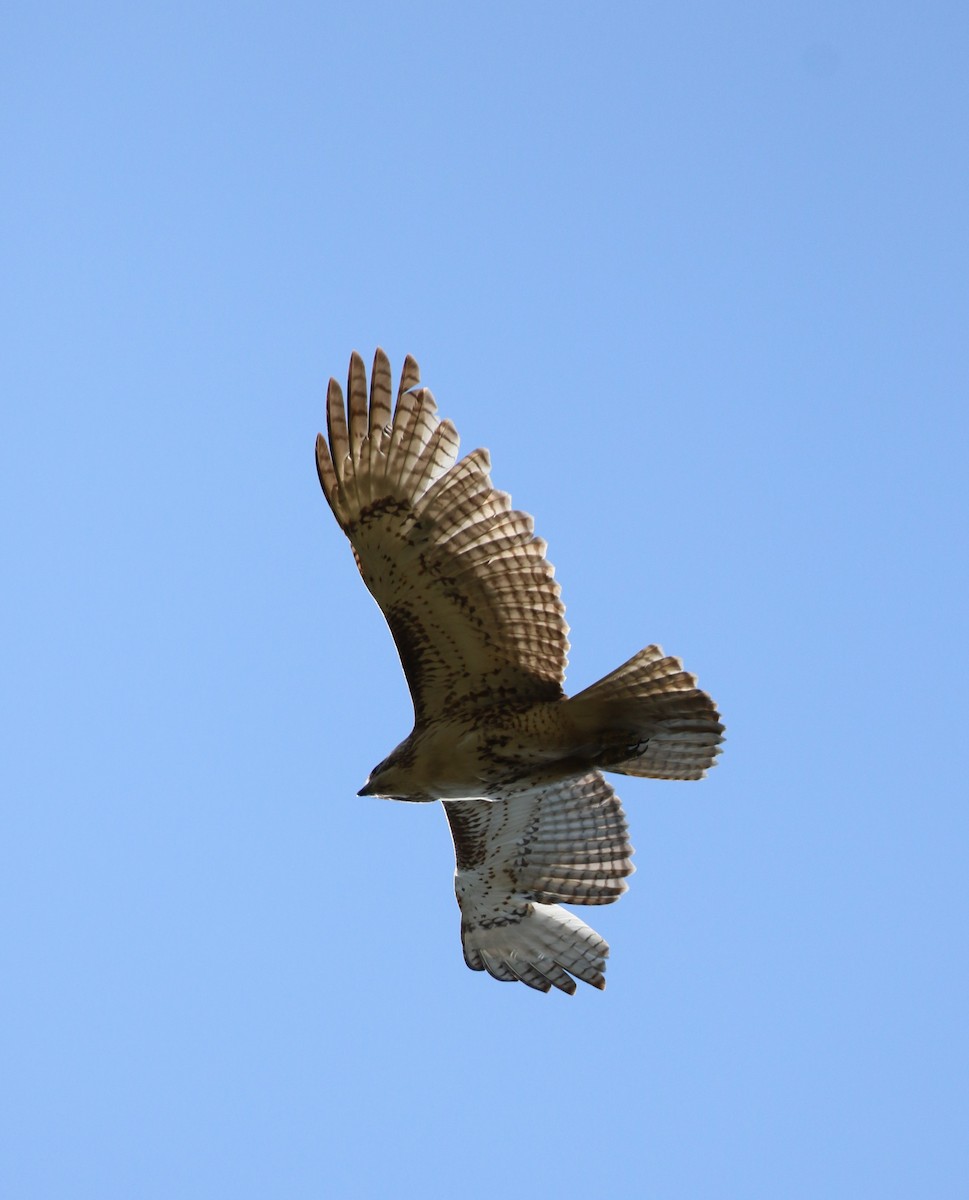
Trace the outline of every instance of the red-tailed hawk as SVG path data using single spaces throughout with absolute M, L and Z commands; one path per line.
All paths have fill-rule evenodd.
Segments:
M 327 399 L 328 441 L 319 435 L 315 452 L 320 482 L 332 510 L 351 543 L 361 575 L 387 619 L 413 699 L 414 730 L 372 773 L 359 794 L 411 801 L 443 801 L 453 837 L 464 956 L 470 968 L 547 992 L 552 986 L 573 994 L 575 977 L 602 989 L 608 944 L 561 903 L 592 905 L 614 902 L 626 889 L 632 853 L 622 806 L 601 771 L 663 779 L 698 780 L 715 761 L 723 729 L 715 704 L 677 660 L 650 645 L 597 683 L 568 699 L 563 690 L 569 632 L 553 571 L 529 515 L 512 509 L 509 496 L 491 486 L 489 453 L 479 448 L 457 463 L 458 436 L 451 422 L 438 420 L 435 399 L 420 384 L 415 359 L 406 358 L 392 414 L 390 364 L 381 350 L 376 351 L 368 400 L 365 366 L 357 353 L 350 358 L 347 407 L 339 384 L 331 378 Z

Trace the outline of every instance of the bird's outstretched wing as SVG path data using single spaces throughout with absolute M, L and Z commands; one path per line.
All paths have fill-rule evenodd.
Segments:
M 495 801 L 467 800 L 444 802 L 455 847 L 456 863 L 455 888 L 462 915 L 462 941 L 467 965 L 505 981 L 518 980 L 546 992 L 553 986 L 572 994 L 576 989 L 574 977 L 602 989 L 608 946 L 602 937 L 559 903 L 602 904 L 614 902 L 626 889 L 625 877 L 633 872 L 626 820 L 619 799 L 599 772 L 592 772 Z
M 405 360 L 393 416 L 391 412 L 391 372 L 385 353 L 376 351 L 368 405 L 366 371 L 356 352 L 350 362 L 347 406 L 340 385 L 331 378 L 327 399 L 328 440 L 318 436 L 316 450 L 318 473 L 326 498 L 351 544 L 364 581 L 384 613 L 397 646 L 419 723 L 504 700 L 527 701 L 551 700 L 561 695 L 568 645 L 564 610 L 542 540 L 534 536 L 532 518 L 511 508 L 509 495 L 492 488 L 488 452 L 478 449 L 457 463 L 458 436 L 451 422 L 438 420 L 433 395 L 419 386 L 419 368 L 412 357 Z

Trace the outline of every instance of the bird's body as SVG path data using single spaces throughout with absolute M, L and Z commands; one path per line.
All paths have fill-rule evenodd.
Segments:
M 537 782 L 554 782 L 591 768 L 601 755 L 601 744 L 591 728 L 582 729 L 582 711 L 563 698 L 559 700 L 502 704 L 482 713 L 458 714 L 415 730 L 376 770 L 362 793 L 403 800 L 463 799 L 473 793 L 477 798 L 501 800 L 518 790 L 528 790 Z
M 569 773 L 562 761 L 568 752 L 568 721 L 561 702 L 541 702 L 524 704 L 506 704 L 485 714 L 456 715 L 416 729 L 374 772 L 363 793 L 403 800 L 463 799 L 471 795 L 486 799 L 503 799 L 524 776 L 532 780 L 538 775 L 551 780 Z
M 601 770 L 666 779 L 698 779 L 714 762 L 723 729 L 713 702 L 676 660 L 652 645 L 572 699 L 562 689 L 568 644 L 564 610 L 542 540 L 534 536 L 531 517 L 511 509 L 509 497 L 491 486 L 487 451 L 477 450 L 456 464 L 457 434 L 447 421 L 438 422 L 433 397 L 418 385 L 417 363 L 407 358 L 392 416 L 388 359 L 376 352 L 368 404 L 364 363 L 352 356 L 346 409 L 340 387 L 332 379 L 328 395 L 328 440 L 317 439 L 317 467 L 327 500 L 353 547 L 359 570 L 391 627 L 414 703 L 415 729 L 372 773 L 360 794 L 412 801 L 444 801 L 457 853 L 455 888 L 462 914 L 462 937 L 467 965 L 546 991 L 552 986 L 574 992 L 573 975 L 601 988 L 608 945 L 560 903 L 601 904 L 619 898 L 633 869 L 624 813 Z

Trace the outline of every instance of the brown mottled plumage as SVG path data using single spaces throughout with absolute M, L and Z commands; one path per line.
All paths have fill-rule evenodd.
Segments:
M 457 463 L 458 436 L 450 421 L 439 421 L 432 393 L 420 387 L 418 366 L 406 358 L 392 415 L 390 363 L 380 349 L 375 355 L 368 401 L 365 365 L 356 353 L 351 358 L 346 406 L 339 383 L 331 379 L 327 399 L 327 439 L 317 437 L 317 468 L 326 499 L 351 543 L 360 572 L 388 620 L 412 696 L 416 721 L 411 735 L 375 768 L 360 794 L 415 801 L 443 800 L 455 846 L 464 953 L 469 967 L 537 988 L 575 992 L 574 977 L 602 988 L 608 947 L 603 939 L 559 903 L 603 904 L 619 898 L 633 869 L 624 811 L 600 770 L 665 779 L 699 779 L 715 761 L 723 729 L 714 703 L 677 661 L 652 645 L 570 700 L 563 691 L 568 629 L 552 568 L 528 515 L 512 509 L 508 495 L 492 488 L 488 451 L 478 449 Z

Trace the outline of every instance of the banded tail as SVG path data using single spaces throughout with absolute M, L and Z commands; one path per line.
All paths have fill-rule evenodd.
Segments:
M 684 671 L 680 659 L 664 655 L 660 647 L 652 644 L 597 682 L 567 701 L 570 713 L 584 735 L 599 746 L 595 767 L 627 775 L 664 779 L 692 780 L 701 778 L 715 763 L 724 728 L 713 699 L 698 687 L 696 677 Z

